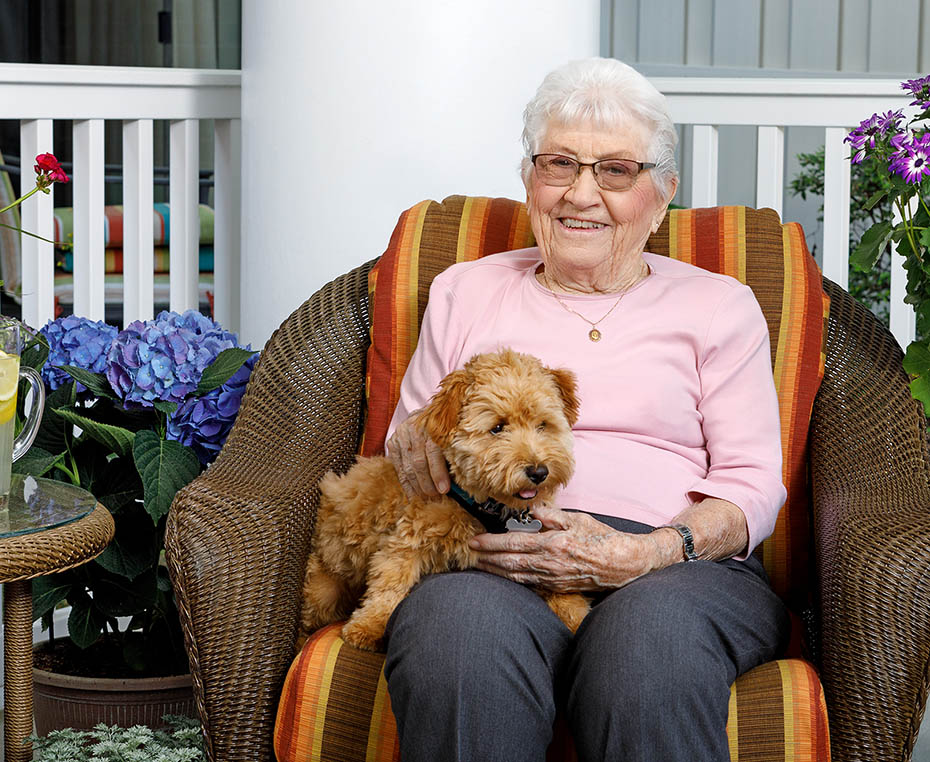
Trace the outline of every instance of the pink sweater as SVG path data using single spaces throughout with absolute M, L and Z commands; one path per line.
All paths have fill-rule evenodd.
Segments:
M 657 255 L 644 254 L 653 274 L 640 282 L 598 326 L 603 335 L 597 344 L 588 339 L 589 324 L 563 307 L 533 276 L 540 261 L 539 250 L 534 248 L 503 253 L 452 266 L 433 280 L 417 347 L 402 383 L 400 397 L 388 433 L 429 400 L 446 374 L 462 366 L 472 355 L 507 347 L 539 357 L 547 366 L 573 369 L 579 379 L 580 417 L 574 428 L 576 473 L 555 501 L 559 507 L 626 518 L 657 526 L 668 522 L 685 507 L 705 496 L 725 499 L 739 506 L 748 520 L 750 551 L 771 533 L 786 493 L 781 478 L 780 427 L 766 322 L 751 290 L 736 280 Z M 565 303 L 594 322 L 608 312 L 616 296 L 560 296 Z

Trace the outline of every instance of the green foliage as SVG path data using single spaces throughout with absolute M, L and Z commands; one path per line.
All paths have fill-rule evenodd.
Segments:
M 128 728 L 99 724 L 92 730 L 80 731 L 72 729 L 56 730 L 43 737 L 32 736 L 35 762 L 202 762 L 206 759 L 202 733 L 198 722 L 190 718 L 168 715 L 163 718 L 168 724 L 169 728 L 154 730 L 145 726 L 135 726 Z
M 850 251 L 849 293 L 887 323 L 889 312 L 890 264 L 889 238 L 877 231 L 871 235 L 868 250 L 861 250 L 860 242 L 872 227 L 887 220 L 889 231 L 893 200 L 888 196 L 894 187 L 894 182 L 888 172 L 870 163 L 851 165 L 850 220 Z M 806 200 L 809 196 L 822 198 L 824 191 L 824 171 L 825 151 L 823 147 L 812 153 L 803 153 L 796 155 L 801 168 L 790 182 L 792 194 Z M 823 222 L 823 204 L 820 205 L 818 219 Z M 860 199 L 867 199 L 864 205 Z
M 167 512 L 176 493 L 199 474 L 204 467 L 191 447 L 166 439 L 167 417 L 177 405 L 168 403 L 140 409 L 124 408 L 104 376 L 69 366 L 68 374 L 85 385 L 93 396 L 78 396 L 74 381 L 48 393 L 40 432 L 28 455 L 13 464 L 14 471 L 76 484 L 92 493 L 113 515 L 116 529 L 113 541 L 97 559 L 65 572 L 36 579 L 33 583 L 33 618 L 48 622 L 55 607 L 66 601 L 71 606 L 68 627 L 70 640 L 83 650 L 103 640 L 123 655 L 120 674 L 100 674 L 107 677 L 153 676 L 185 673 L 188 666 L 178 614 L 162 555 Z M 215 362 L 226 356 L 219 368 L 207 367 L 219 387 L 254 353 L 237 350 L 230 355 L 222 352 Z M 42 351 L 42 336 L 36 336 L 22 358 L 40 368 L 49 354 Z M 121 618 L 130 622 L 120 630 Z

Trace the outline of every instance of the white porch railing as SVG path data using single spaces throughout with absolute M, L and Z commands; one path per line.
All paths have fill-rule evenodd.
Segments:
M 198 307 L 199 212 L 198 207 L 199 158 L 198 120 L 215 119 L 214 192 L 214 317 L 228 329 L 239 330 L 241 78 L 239 71 L 0 64 L 0 119 L 20 120 L 23 192 L 32 188 L 31 158 L 42 152 L 56 152 L 52 143 L 52 120 L 69 120 L 73 123 L 74 313 L 94 319 L 104 318 L 104 120 L 121 120 L 123 139 L 123 322 L 152 318 L 155 300 L 153 249 L 153 120 L 170 120 L 170 202 L 169 307 L 178 311 Z M 54 315 L 53 245 L 22 235 L 22 315 L 25 322 L 38 328 Z M 53 239 L 53 195 L 38 194 L 21 207 L 23 229 Z
M 757 175 L 755 207 L 773 207 L 781 216 L 783 207 L 784 128 L 788 126 L 823 127 L 825 148 L 823 273 L 830 279 L 846 288 L 848 284 L 850 169 L 848 145 L 843 142 L 848 130 L 875 113 L 907 107 L 910 100 L 901 90 L 899 80 L 872 79 L 728 78 L 657 78 L 650 78 L 654 85 L 668 97 L 672 117 L 680 124 L 694 125 L 691 200 L 694 207 L 712 206 L 717 203 L 717 127 L 723 125 L 757 126 L 758 130 L 756 165 Z M 906 275 L 898 255 L 892 257 L 890 308 L 890 328 L 899 343 L 905 347 L 915 336 L 915 318 L 912 308 L 903 302 Z
M 170 308 L 180 310 L 197 306 L 197 192 L 198 162 L 197 119 L 215 119 L 215 316 L 226 328 L 239 329 L 240 237 L 240 72 L 228 71 L 23 65 L 0 65 L 0 119 L 20 119 L 23 158 L 51 149 L 52 120 L 72 120 L 74 132 L 74 313 L 94 318 L 103 318 L 103 119 L 123 121 L 124 253 L 124 321 L 151 317 L 153 309 L 153 234 L 151 224 L 152 188 L 152 122 L 157 119 L 170 120 Z M 758 128 L 756 198 L 745 203 L 771 207 L 783 214 L 785 126 L 822 127 L 826 146 L 823 272 L 836 283 L 847 286 L 850 168 L 844 137 L 849 129 L 873 113 L 907 106 L 897 79 L 723 78 L 653 77 L 652 82 L 667 95 L 674 120 L 693 127 L 691 203 L 698 207 L 717 203 L 717 126 L 750 125 Z M 23 317 L 31 325 L 43 325 L 55 309 L 52 245 L 23 236 Z M 892 332 L 903 346 L 914 336 L 914 311 L 902 302 L 905 278 L 898 256 L 892 258 L 890 319 Z M 52 197 L 40 194 L 22 210 L 24 227 L 47 238 L 52 238 Z

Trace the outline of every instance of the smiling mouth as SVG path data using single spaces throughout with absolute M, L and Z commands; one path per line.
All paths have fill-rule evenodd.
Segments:
M 559 220 L 564 227 L 571 229 L 601 229 L 607 226 L 605 224 L 593 221 L 570 218 L 559 218 Z
M 538 489 L 524 489 L 517 492 L 514 496 L 520 499 L 526 500 L 530 500 L 535 498 L 538 494 Z

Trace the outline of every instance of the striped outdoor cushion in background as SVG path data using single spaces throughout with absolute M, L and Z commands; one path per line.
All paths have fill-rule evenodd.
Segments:
M 823 372 L 824 327 L 829 303 L 822 290 L 820 273 L 806 248 L 800 225 L 781 224 L 775 211 L 721 206 L 713 209 L 673 210 L 647 245 L 648 250 L 733 276 L 752 286 L 769 324 L 776 387 L 780 405 L 787 501 L 772 537 L 760 549 L 775 589 L 798 611 L 807 604 L 809 520 L 806 440 L 810 412 Z M 511 200 L 452 196 L 439 203 L 425 200 L 401 215 L 388 247 L 370 275 L 372 325 L 367 380 L 368 408 L 361 453 L 381 453 L 385 432 L 397 401 L 400 382 L 416 343 L 431 280 L 450 264 L 534 244 L 524 205 Z M 397 759 L 396 732 L 381 668 L 384 658 L 343 645 L 336 626 L 322 630 L 310 641 L 291 667 L 280 704 L 274 740 L 279 762 L 328 760 L 378 762 Z M 819 681 L 811 665 L 795 658 L 768 663 L 741 677 L 732 688 L 729 728 L 732 760 L 829 760 L 826 707 Z M 548 754 L 550 762 L 574 759 L 569 738 L 558 734 Z
M 278 762 L 394 762 L 399 759 L 397 733 L 382 668 L 384 655 L 364 652 L 347 645 L 340 639 L 338 623 L 316 633 L 293 663 L 285 681 L 275 731 L 274 746 Z M 811 665 L 795 658 L 765 664 L 740 677 L 732 687 L 727 728 L 732 762 L 821 762 L 830 760 L 827 712 L 820 683 Z M 548 762 L 575 762 L 576 758 L 570 742 L 563 732 L 557 734 L 547 756 Z

